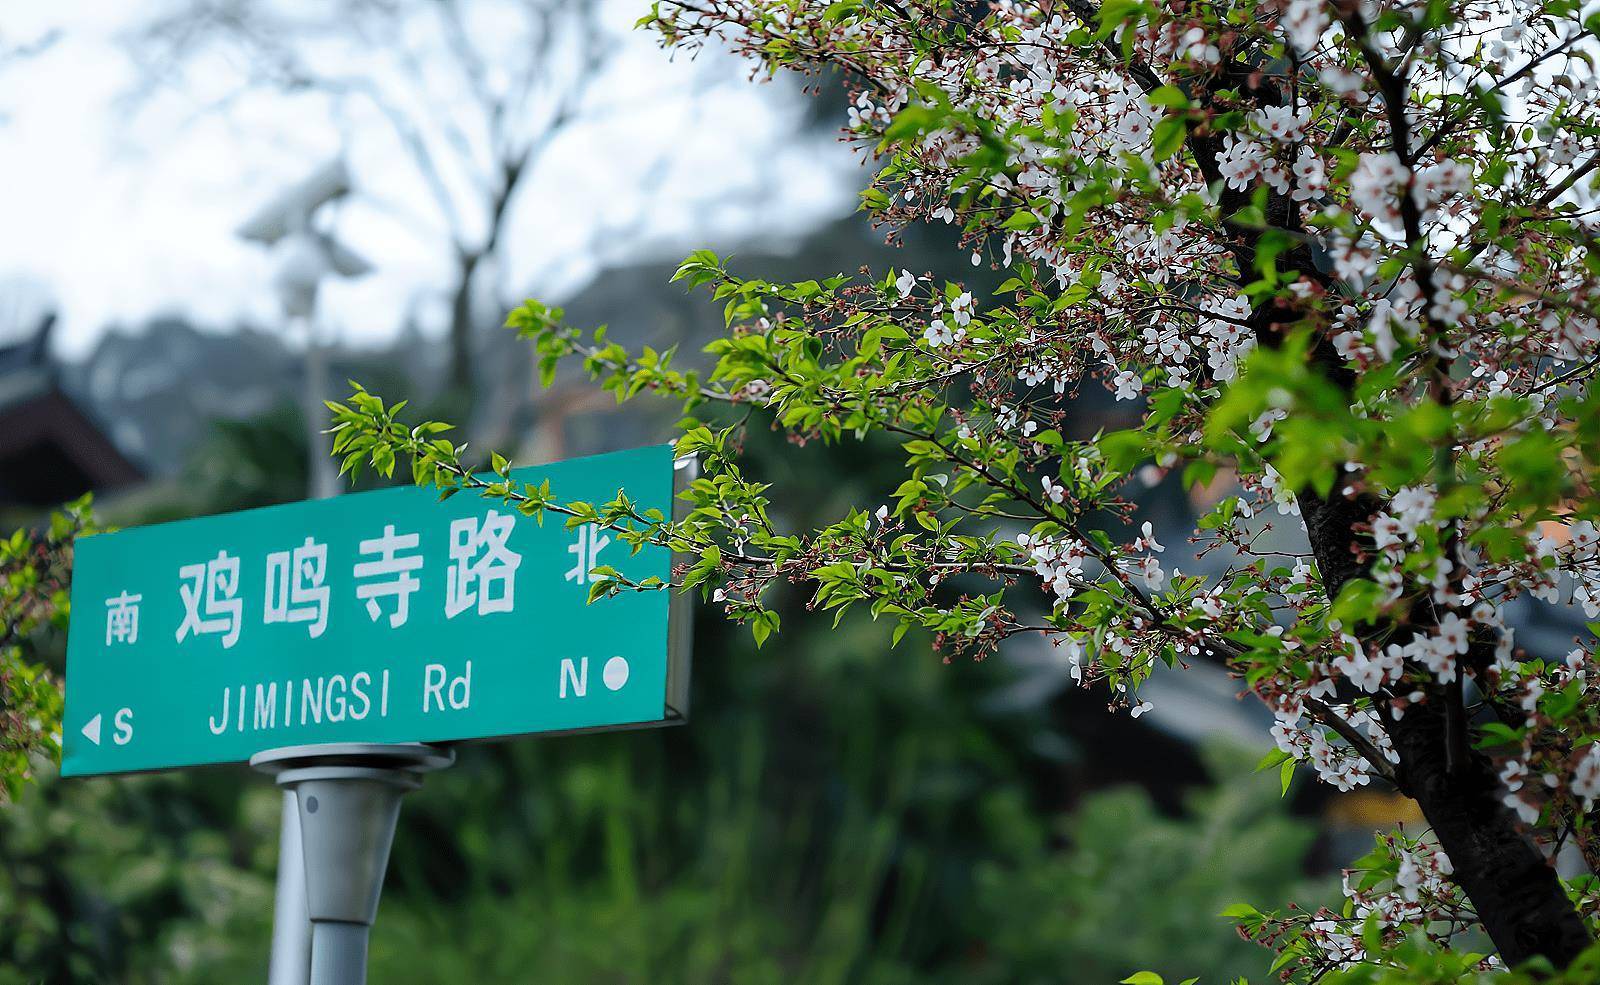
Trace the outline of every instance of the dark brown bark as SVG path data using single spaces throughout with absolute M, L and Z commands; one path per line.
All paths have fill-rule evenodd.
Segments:
M 1416 800 L 1454 868 L 1454 880 L 1466 894 L 1504 961 L 1513 966 L 1541 955 L 1558 968 L 1565 967 L 1590 944 L 1587 928 L 1566 895 L 1555 871 L 1512 812 L 1500 800 L 1500 781 L 1487 757 L 1470 748 L 1449 762 L 1449 717 L 1446 704 L 1453 696 L 1447 688 L 1437 688 L 1425 702 L 1409 705 L 1401 715 L 1385 714 L 1385 726 L 1401 759 L 1397 772 L 1402 792 Z M 1377 504 L 1369 497 L 1343 498 L 1336 489 L 1327 499 L 1304 493 L 1299 500 L 1311 543 L 1331 598 L 1345 581 L 1363 573 L 1354 550 L 1354 525 L 1369 523 Z
M 1455 869 L 1454 879 L 1471 901 L 1485 929 L 1507 963 L 1514 966 L 1540 955 L 1559 968 L 1569 965 L 1591 942 L 1584 923 L 1568 898 L 1553 866 L 1527 835 L 1514 814 L 1500 801 L 1500 782 L 1487 757 L 1470 749 L 1452 771 L 1447 761 L 1448 725 L 1442 699 L 1408 707 L 1400 719 L 1385 723 L 1401 759 L 1400 774 L 1401 788 L 1418 802 Z
M 1501 784 L 1489 759 L 1451 733 L 1462 721 L 1459 690 L 1434 686 L 1425 701 L 1409 705 L 1402 713 L 1381 706 L 1379 710 L 1400 759 L 1396 772 L 1402 792 L 1416 800 L 1454 868 L 1454 880 L 1464 892 L 1503 959 L 1512 967 L 1539 956 L 1561 969 L 1573 961 L 1591 942 L 1586 926 L 1569 900 L 1553 867 L 1509 808 L 1501 802 Z M 1347 497 L 1337 482 L 1326 498 L 1306 489 L 1297 498 L 1328 597 L 1333 599 L 1348 580 L 1365 576 L 1369 565 L 1359 547 L 1358 531 L 1368 528 L 1383 504 L 1365 492 Z M 1348 390 L 1355 376 L 1324 341 L 1311 354 L 1326 376 Z M 1265 345 L 1277 342 L 1280 314 L 1268 306 L 1253 314 L 1257 336 Z M 1422 605 L 1411 612 L 1412 630 L 1432 630 L 1437 618 L 1430 606 Z M 1289 260 L 1309 272 L 1315 268 L 1303 249 Z M 1372 643 L 1378 627 L 1355 627 L 1356 635 Z M 1480 663 L 1485 642 L 1478 640 L 1467 662 Z

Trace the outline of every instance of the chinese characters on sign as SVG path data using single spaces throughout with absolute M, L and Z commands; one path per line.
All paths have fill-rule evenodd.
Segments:
M 409 617 L 409 598 L 421 585 L 412 573 L 423 566 L 424 560 L 420 555 L 398 556 L 400 550 L 416 550 L 419 542 L 418 534 L 396 535 L 394 525 L 387 525 L 381 537 L 360 542 L 360 551 L 363 556 L 377 554 L 378 559 L 355 564 L 353 576 L 362 580 L 381 576 L 399 576 L 385 581 L 370 581 L 357 587 L 355 595 L 365 601 L 366 612 L 375 623 L 383 612 L 378 598 L 389 596 L 396 598 L 396 608 L 390 615 L 389 624 L 392 629 L 404 625 Z
M 323 584 L 327 560 L 327 546 L 307 537 L 303 545 L 290 551 L 271 552 L 267 556 L 265 623 L 290 622 L 310 622 L 307 630 L 311 639 L 320 636 L 326 628 L 328 607 L 329 589 Z
M 480 615 L 515 611 L 515 574 L 523 558 L 506 544 L 517 522 L 517 515 L 489 510 L 485 516 L 460 518 L 450 524 L 450 567 L 446 573 L 445 616 L 451 619 L 474 607 Z M 321 637 L 327 626 L 330 589 L 324 582 L 328 565 L 327 545 L 306 537 L 301 547 L 267 554 L 263 623 L 306 623 L 309 638 Z M 231 648 L 240 638 L 242 602 L 237 596 L 240 559 L 221 550 L 213 560 L 180 567 L 178 591 L 185 611 L 175 637 L 180 644 L 192 634 L 220 633 L 223 648 Z M 410 599 L 422 584 L 414 573 L 424 566 L 422 555 L 399 553 L 416 550 L 420 539 L 417 533 L 397 534 L 394 525 L 386 525 L 381 536 L 359 542 L 360 555 L 377 557 L 354 564 L 352 576 L 361 581 L 354 590 L 374 623 L 384 614 L 379 599 L 393 597 L 396 601 L 387 623 L 391 629 L 406 625 Z M 141 596 L 124 592 L 107 600 L 106 642 L 137 642 Z M 596 548 L 594 528 L 586 525 L 577 532 L 578 541 L 568 552 L 593 554 L 609 540 L 602 536 Z
M 189 582 L 178 587 L 185 610 L 183 620 L 176 632 L 176 640 L 181 643 L 191 634 L 222 633 L 222 647 L 232 648 L 239 636 L 242 601 L 235 597 L 238 588 L 239 559 L 219 550 L 217 557 L 206 562 L 189 564 L 179 568 L 178 577 Z M 205 616 L 200 615 L 203 604 Z
M 450 555 L 453 565 L 447 573 L 445 615 L 452 618 L 476 604 L 479 614 L 514 611 L 514 576 L 522 557 L 508 548 L 506 542 L 515 525 L 515 514 L 500 515 L 491 509 L 480 524 L 477 517 L 462 518 L 452 523 L 450 529 Z
M 138 641 L 138 605 L 142 600 L 142 595 L 133 595 L 124 590 L 116 597 L 107 600 L 106 643 L 108 647 L 117 642 L 132 644 Z
M 515 610 L 515 573 L 523 558 L 506 544 L 518 517 L 489 510 L 483 518 L 466 517 L 450 523 L 450 567 L 446 573 L 445 617 L 452 618 L 475 607 L 480 615 Z M 267 554 L 263 623 L 306 623 L 309 638 L 319 638 L 327 627 L 330 588 L 325 584 L 328 546 L 308 536 L 300 547 Z M 211 561 L 180 566 L 178 591 L 185 613 L 175 635 L 180 644 L 191 635 L 220 634 L 223 648 L 230 648 L 239 640 L 243 603 L 237 596 L 240 559 L 221 551 Z M 394 525 L 387 525 L 379 537 L 360 541 L 360 555 L 375 558 L 354 564 L 355 591 L 374 623 L 384 615 L 380 598 L 396 599 L 387 623 L 392 629 L 405 625 L 409 615 L 409 599 L 421 585 L 415 574 L 425 563 L 419 554 L 401 555 L 400 551 L 416 551 L 418 534 L 397 534 Z M 583 585 L 597 580 L 590 572 L 610 540 L 596 524 L 580 525 L 566 551 L 577 559 L 563 577 Z M 106 644 L 138 642 L 140 596 L 124 591 L 106 601 Z
M 610 543 L 610 539 L 596 524 L 586 524 L 577 528 L 577 539 L 567 550 L 576 557 L 573 567 L 565 573 L 565 580 L 574 581 L 581 586 L 599 580 L 590 572 L 600 565 L 597 554 Z

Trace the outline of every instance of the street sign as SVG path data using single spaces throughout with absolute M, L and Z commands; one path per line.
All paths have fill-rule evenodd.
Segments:
M 628 592 L 587 605 L 592 568 L 605 564 L 633 580 L 671 576 L 667 549 L 648 546 L 635 556 L 613 531 L 589 524 L 569 531 L 559 515 L 543 523 L 466 490 L 442 503 L 427 489 L 397 488 L 138 528 L 84 538 L 76 547 L 67 664 L 63 775 L 90 775 L 247 760 L 255 752 L 299 744 L 434 742 L 682 722 L 687 709 L 687 598 L 662 591 Z M 515 480 L 548 481 L 555 496 L 604 503 L 624 489 L 641 512 L 654 508 L 671 516 L 676 490 L 693 465 L 662 445 L 516 470 Z

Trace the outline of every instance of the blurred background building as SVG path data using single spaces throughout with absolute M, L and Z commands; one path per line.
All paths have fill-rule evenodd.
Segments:
M 7 344 L 0 342 L 0 514 L 18 522 L 91 489 L 110 491 L 127 488 L 143 478 L 142 472 L 111 438 L 96 411 L 88 410 L 63 387 L 61 367 L 52 358 L 49 342 L 57 318 L 53 311 L 40 315 L 32 333 Z

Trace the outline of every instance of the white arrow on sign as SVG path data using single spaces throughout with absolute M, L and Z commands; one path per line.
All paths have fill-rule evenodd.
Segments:
M 96 745 L 100 744 L 101 738 L 102 714 L 96 714 L 81 730 L 83 735 Z

